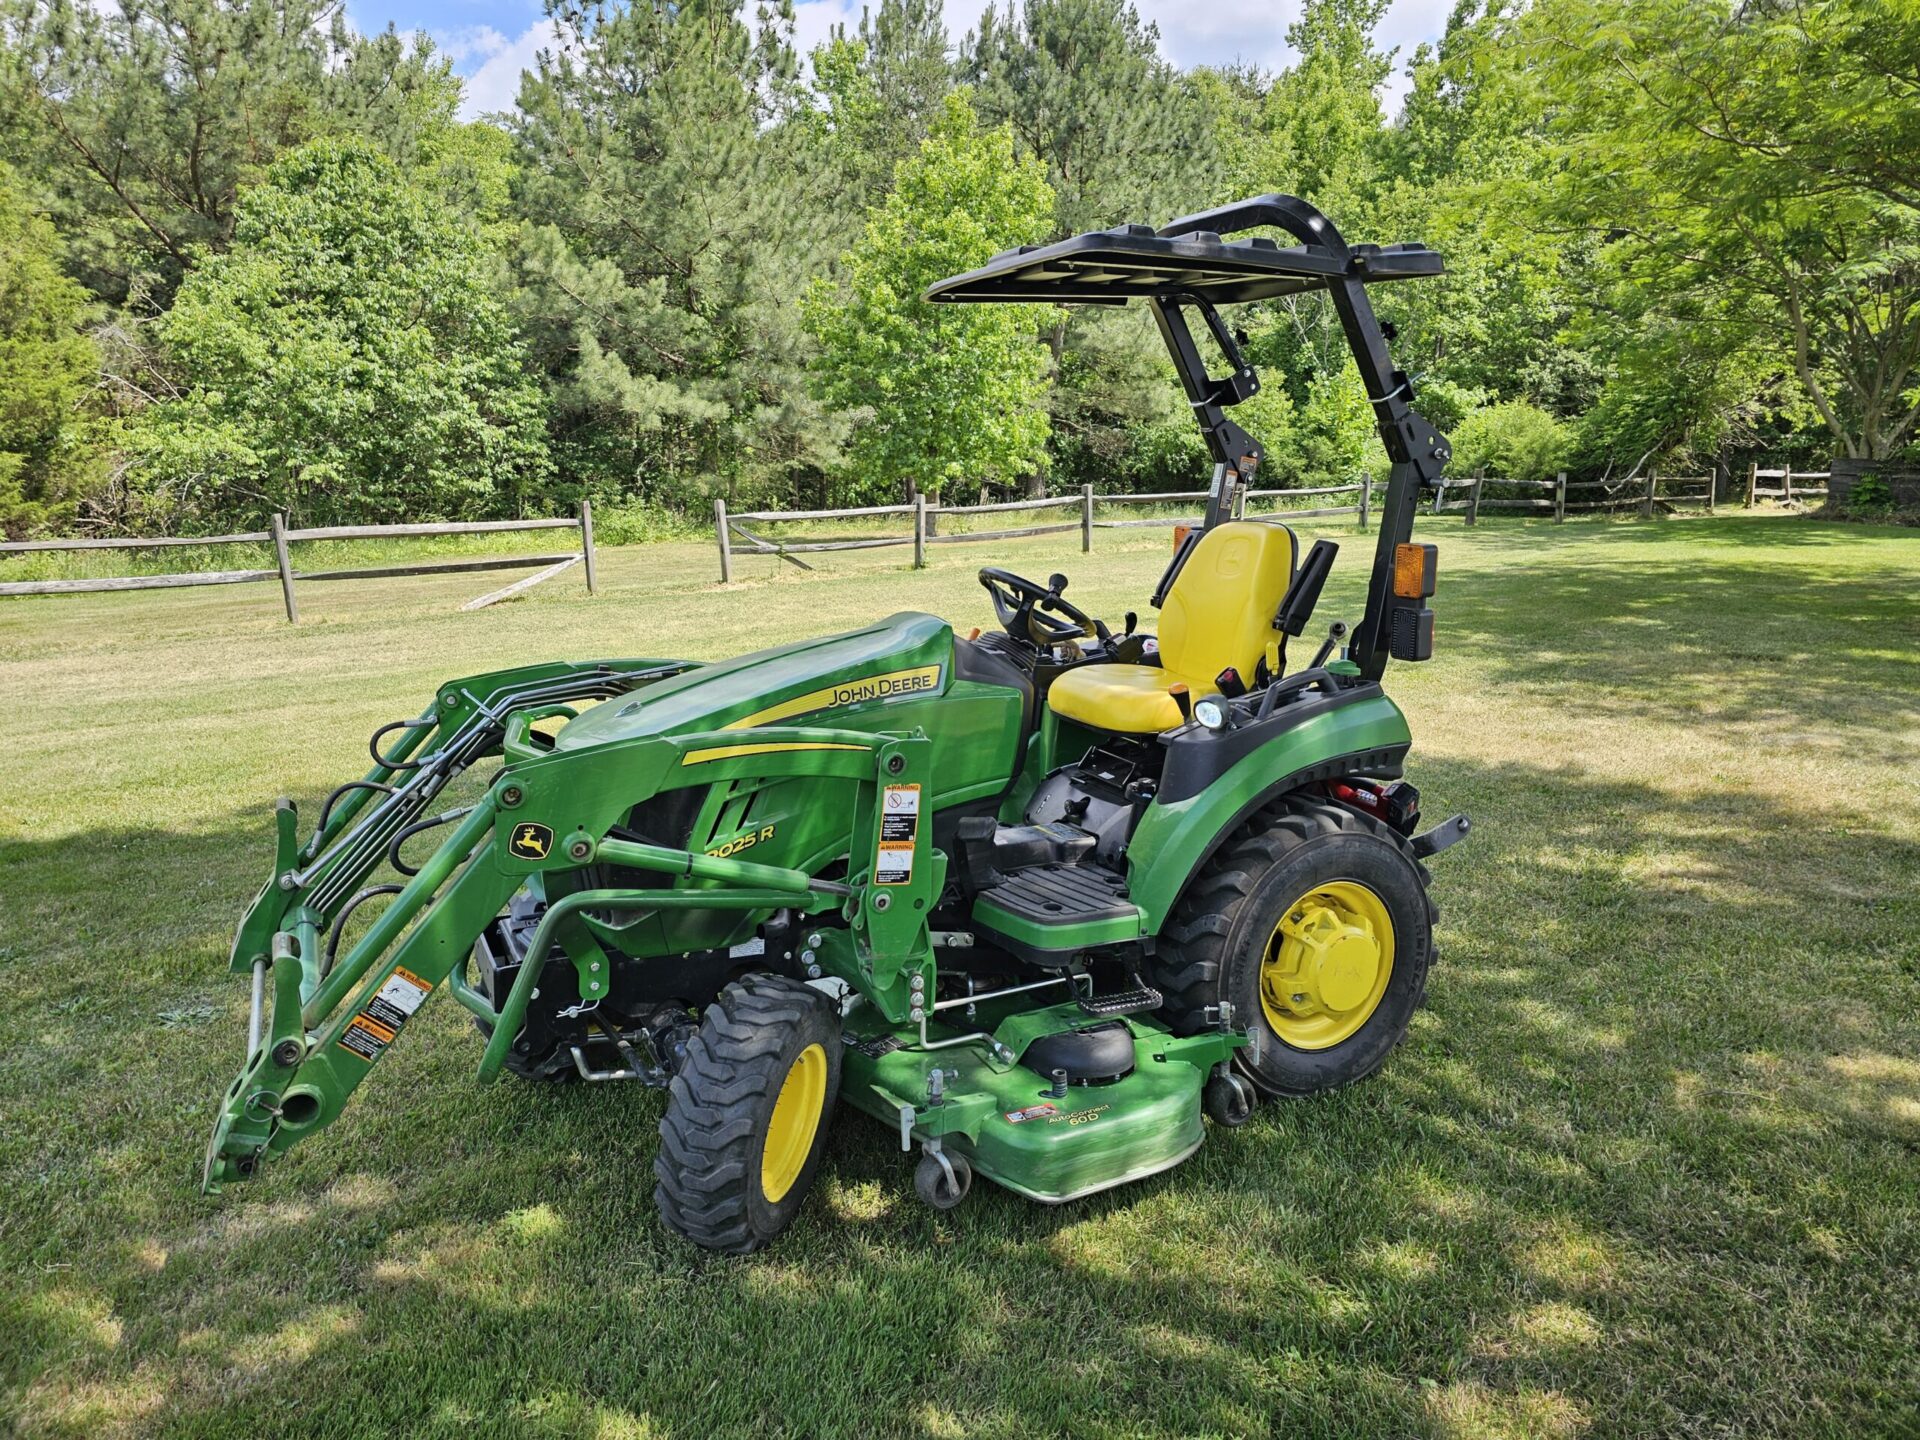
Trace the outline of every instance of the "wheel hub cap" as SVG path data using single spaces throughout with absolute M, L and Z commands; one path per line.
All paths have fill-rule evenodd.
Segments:
M 823 1047 L 816 1042 L 804 1049 L 791 1066 L 771 1113 L 762 1158 L 762 1190 L 768 1201 L 776 1204 L 789 1192 L 805 1167 L 823 1112 L 828 1072 L 827 1058 Z
M 1260 997 L 1267 1021 L 1281 1041 L 1300 1049 L 1325 1049 L 1355 1034 L 1375 1011 L 1386 990 L 1393 964 L 1393 928 L 1384 903 L 1370 888 L 1355 881 L 1327 881 L 1301 896 L 1288 908 L 1270 937 L 1260 971 Z

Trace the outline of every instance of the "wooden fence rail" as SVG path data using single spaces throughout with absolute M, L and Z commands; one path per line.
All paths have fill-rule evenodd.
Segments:
M 722 583 L 732 583 L 734 553 L 773 556 L 803 569 L 812 569 L 800 555 L 912 545 L 915 569 L 924 566 L 927 546 L 1035 536 L 1079 530 L 1083 553 L 1092 551 L 1094 530 L 1182 524 L 1179 519 L 1096 519 L 1099 507 L 1201 503 L 1209 497 L 1206 491 L 1157 492 L 1144 494 L 1096 495 L 1089 484 L 1071 495 L 946 507 L 920 493 L 908 504 L 800 511 L 729 511 L 723 499 L 714 500 L 714 522 Z M 778 541 L 747 527 L 765 524 L 912 516 L 910 534 L 817 541 Z M 1357 497 L 1351 505 L 1257 513 L 1247 519 L 1284 519 L 1355 515 L 1363 528 L 1369 521 L 1376 483 L 1372 481 L 1296 490 L 1257 489 L 1244 492 L 1247 500 L 1348 495 Z M 938 522 L 945 518 L 1071 508 L 1079 509 L 1077 519 L 1014 528 L 938 533 Z
M 1550 512 L 1557 524 L 1569 514 L 1637 508 L 1643 518 L 1651 518 L 1657 506 L 1703 505 L 1710 514 L 1715 508 L 1715 483 L 1712 475 L 1670 476 L 1650 471 L 1645 477 L 1619 481 L 1569 481 L 1563 471 L 1552 480 L 1528 481 L 1481 475 L 1443 480 L 1435 493 L 1430 513 L 1462 512 L 1466 525 L 1475 525 L 1482 512 Z M 1550 492 L 1551 500 L 1486 494 L 1489 486 L 1504 490 L 1529 490 Z M 1601 499 L 1568 501 L 1568 493 L 1601 490 Z M 1466 491 L 1465 500 L 1449 501 L 1448 492 Z
M 516 595 L 579 564 L 590 595 L 597 585 L 591 504 L 583 501 L 574 517 L 522 520 L 287 528 L 283 515 L 273 515 L 269 530 L 200 537 L 115 537 L 0 543 L 0 556 L 67 551 L 144 550 L 172 547 L 272 543 L 276 562 L 274 569 L 166 573 L 157 575 L 0 583 L 0 597 L 167 589 L 279 580 L 288 622 L 299 623 L 295 582 L 330 581 L 537 568 L 540 572 L 466 603 L 462 610 L 478 609 Z M 561 529 L 578 531 L 579 549 L 565 553 L 522 556 L 490 556 L 338 570 L 295 571 L 290 546 L 305 542 L 450 536 Z
M 1778 468 L 1760 468 L 1756 462 L 1749 465 L 1744 502 L 1749 509 L 1757 498 L 1772 498 L 1788 503 L 1816 496 L 1825 500 L 1832 472 L 1795 472 L 1788 463 Z M 1781 483 L 1780 488 L 1762 487 L 1758 482 L 1764 479 L 1778 479 Z M 1806 482 L 1821 482 L 1817 487 Z

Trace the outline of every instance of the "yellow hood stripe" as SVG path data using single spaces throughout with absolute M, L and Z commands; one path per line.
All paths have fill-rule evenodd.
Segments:
M 720 747 L 691 752 L 684 755 L 681 763 L 683 767 L 697 764 L 753 755 L 800 751 L 850 751 L 863 752 L 871 748 L 861 744 L 817 742 L 770 742 Z

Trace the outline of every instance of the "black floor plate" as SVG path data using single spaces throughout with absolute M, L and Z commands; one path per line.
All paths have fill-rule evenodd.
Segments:
M 1126 899 L 1124 878 L 1096 866 L 1053 864 L 1024 868 L 982 894 L 1001 909 L 1044 924 L 1065 924 L 1133 915 L 1135 907 Z

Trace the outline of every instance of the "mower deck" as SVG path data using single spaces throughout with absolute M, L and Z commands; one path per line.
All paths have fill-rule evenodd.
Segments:
M 889 1026 L 858 1008 L 848 1017 L 841 1098 L 862 1111 L 901 1130 L 904 1149 L 916 1141 L 937 1143 L 964 1156 L 977 1172 L 1024 1197 L 1059 1204 L 1173 1168 L 1204 1141 L 1202 1094 L 1209 1072 L 1244 1042 L 1244 1035 L 1206 1034 L 1178 1039 L 1158 1023 L 1134 1017 L 1100 1019 L 1072 1001 L 1039 1009 L 1019 1010 L 1004 1001 L 979 1006 L 977 1039 L 939 1024 L 928 1029 L 935 1048 L 916 1048 L 918 1030 Z M 1116 1078 L 1075 1079 L 1062 1086 L 1024 1062 L 1040 1042 L 1120 1026 L 1126 1031 L 1130 1071 Z

